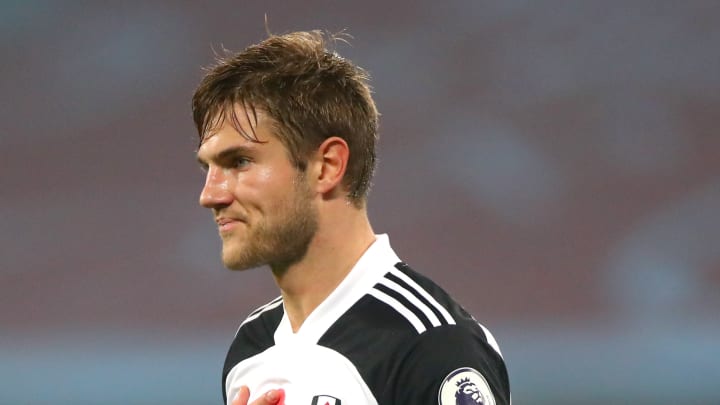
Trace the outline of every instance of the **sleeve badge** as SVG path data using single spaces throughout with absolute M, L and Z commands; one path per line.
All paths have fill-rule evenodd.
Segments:
M 495 405 L 496 403 L 489 385 L 483 375 L 476 370 L 472 368 L 465 367 L 454 370 L 446 377 L 441 385 L 438 395 L 438 405 Z

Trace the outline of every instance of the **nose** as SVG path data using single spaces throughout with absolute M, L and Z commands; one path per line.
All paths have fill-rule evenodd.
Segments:
M 230 189 L 229 179 L 223 172 L 223 170 L 215 167 L 210 167 L 207 172 L 206 179 L 204 186 L 200 193 L 199 202 L 200 205 L 207 208 L 221 208 L 231 204 L 233 198 Z

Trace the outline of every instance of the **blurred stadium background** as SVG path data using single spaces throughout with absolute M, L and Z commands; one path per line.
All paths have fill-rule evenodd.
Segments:
M 0 404 L 220 404 L 220 365 L 236 327 L 249 311 L 277 294 L 268 272 L 230 273 L 219 262 L 219 242 L 210 216 L 195 203 L 203 180 L 194 160 L 196 141 L 189 108 L 190 97 L 215 49 L 238 50 L 265 37 L 264 15 L 274 33 L 316 28 L 353 34 L 351 46 L 339 44 L 338 52 L 370 70 L 382 118 L 379 166 L 369 206 L 377 232 L 389 233 L 397 252 L 417 269 L 438 280 L 495 333 L 507 358 L 515 404 L 720 404 L 720 149 L 720 4 L 716 1 L 497 1 L 325 1 L 105 2 L 5 1 L 0 4 Z

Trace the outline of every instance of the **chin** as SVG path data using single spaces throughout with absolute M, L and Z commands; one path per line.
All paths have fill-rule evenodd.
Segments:
M 231 249 L 223 248 L 222 255 L 222 261 L 225 267 L 231 270 L 242 270 L 242 263 L 239 256 L 240 256 L 236 249 Z
M 224 261 L 224 266 L 228 269 L 232 271 L 243 271 L 248 270 L 252 268 L 254 268 L 254 266 L 248 266 L 242 263 L 228 261 Z
M 248 268 L 243 261 L 239 259 L 236 255 L 229 255 L 223 254 L 222 260 L 225 267 L 231 270 L 244 270 Z
M 249 258 L 239 249 L 235 249 L 229 250 L 223 249 L 222 258 L 223 263 L 225 267 L 231 270 L 238 271 L 246 270 L 258 267 L 262 265 L 261 263 L 256 263 Z

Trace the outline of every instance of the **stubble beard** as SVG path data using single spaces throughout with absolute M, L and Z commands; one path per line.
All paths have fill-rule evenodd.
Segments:
M 307 185 L 301 175 L 294 184 L 294 191 L 282 205 L 277 215 L 268 217 L 247 227 L 247 233 L 240 237 L 246 239 L 238 251 L 229 251 L 227 244 L 233 243 L 232 239 L 238 236 L 234 235 L 223 241 L 223 260 L 226 267 L 232 270 L 244 270 L 269 265 L 276 272 L 282 272 L 291 265 L 301 260 L 306 254 L 310 244 L 318 229 L 318 217 L 317 210 L 312 201 Z

